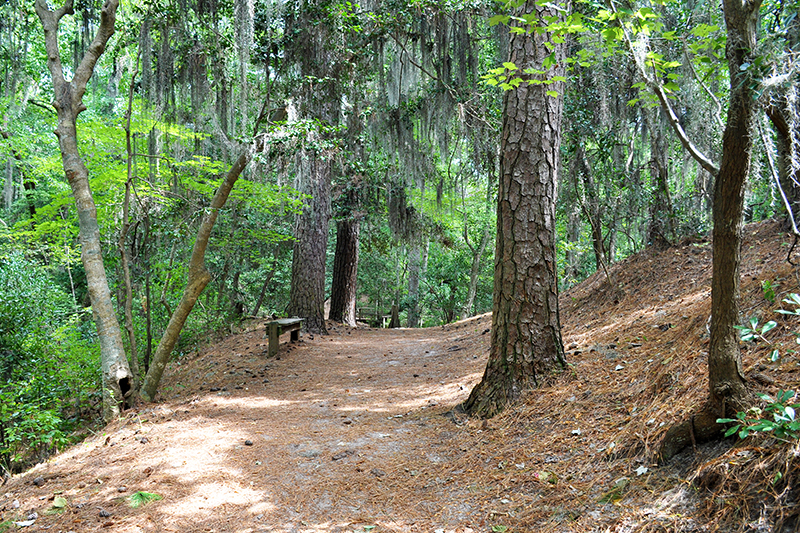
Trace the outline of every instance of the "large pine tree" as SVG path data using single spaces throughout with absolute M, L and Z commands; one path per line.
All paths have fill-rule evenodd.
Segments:
M 464 406 L 471 414 L 487 417 L 495 415 L 527 388 L 540 385 L 565 364 L 558 310 L 558 293 L 555 246 L 555 210 L 563 102 L 563 83 L 548 85 L 523 82 L 520 87 L 505 94 L 501 146 L 501 170 L 498 197 L 491 351 L 483 379 L 472 391 Z M 521 69 L 539 68 L 552 51 L 546 47 L 551 37 L 547 32 L 514 33 L 509 46 L 509 60 Z M 547 17 L 562 17 L 565 6 L 541 6 L 531 0 L 521 7 L 523 13 L 536 13 L 542 22 Z M 564 76 L 565 44 L 552 44 L 557 64 L 548 72 L 548 76 Z M 557 91 L 557 96 L 548 95 L 547 91 Z

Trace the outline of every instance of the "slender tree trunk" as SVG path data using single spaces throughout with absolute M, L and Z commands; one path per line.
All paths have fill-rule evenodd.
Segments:
M 134 71 L 131 77 L 125 120 L 127 179 L 125 185 L 125 193 L 123 202 L 122 225 L 119 236 L 118 249 L 120 256 L 123 278 L 125 327 L 128 338 L 130 353 L 129 364 L 133 378 L 133 391 L 138 391 L 138 381 L 141 376 L 139 368 L 137 344 L 133 320 L 132 304 L 133 298 L 130 270 L 129 255 L 127 249 L 127 239 L 130 228 L 130 205 L 133 183 L 133 152 L 131 138 L 131 119 L 134 83 L 138 72 Z
M 252 157 L 253 149 L 249 146 L 231 167 L 217 191 L 199 227 L 188 269 L 188 281 L 180 301 L 173 313 L 158 345 L 142 385 L 140 396 L 146 401 L 153 401 L 165 368 L 187 318 L 204 289 L 211 280 L 211 276 L 206 268 L 204 260 L 208 242 L 220 209 L 224 206 L 233 187 Z
M 355 328 L 356 322 L 357 277 L 359 254 L 359 244 L 360 222 L 356 219 L 348 218 L 337 223 L 337 240 L 333 266 L 331 298 L 330 319 Z
M 797 146 L 793 143 L 792 138 L 800 138 L 800 131 L 791 132 L 792 122 L 785 118 L 791 114 L 800 115 L 800 102 L 794 102 L 798 109 L 792 110 L 788 107 L 792 105 L 788 102 L 785 93 L 779 97 L 774 105 L 767 108 L 767 114 L 771 121 L 775 132 L 777 157 L 776 165 L 781 188 L 786 196 L 796 223 L 800 218 L 800 186 L 797 181 L 800 180 L 794 163 L 800 157 Z M 791 229 L 792 225 L 787 212 L 786 228 Z M 795 86 L 785 91 L 797 91 Z
M 482 257 L 491 238 L 491 229 L 487 227 L 483 233 L 480 242 L 476 248 L 467 243 L 472 253 L 472 258 L 470 270 L 468 290 L 467 297 L 461 311 L 460 319 L 464 320 L 470 316 L 472 312 L 477 291 L 477 286 L 480 274 L 481 262 Z M 466 225 L 465 227 L 465 237 L 466 235 Z
M 274 276 L 276 269 L 274 265 L 273 265 L 265 277 L 260 291 L 259 296 L 252 314 L 253 317 L 257 317 L 264 300 L 267 290 L 269 284 Z
M 408 261 L 408 270 L 409 274 L 408 283 L 408 296 L 410 301 L 407 319 L 409 328 L 415 328 L 419 326 L 420 320 L 420 296 L 419 287 L 421 279 L 423 279 L 427 264 L 428 246 L 430 246 L 426 237 L 423 243 L 412 237 L 412 241 L 410 247 Z
M 498 198 L 492 333 L 489 360 L 482 380 L 472 391 L 464 406 L 469 413 L 484 417 L 491 417 L 519 397 L 524 390 L 545 383 L 555 370 L 562 369 L 565 365 L 558 310 L 558 286 L 555 247 L 555 211 L 564 86 L 560 81 L 549 86 L 524 84 L 505 93 L 501 147 L 502 159 Z M 552 43 L 550 34 L 537 32 L 513 34 L 509 46 L 510 61 L 520 68 L 539 68 L 551 51 L 545 44 L 552 46 L 557 65 L 548 75 L 564 75 L 565 43 Z M 538 25 L 547 17 L 564 18 L 562 9 L 570 10 L 569 1 L 558 7 L 529 0 L 521 8 L 523 14 L 538 14 Z M 558 91 L 557 97 L 546 95 L 546 89 Z
M 62 17 L 73 12 L 72 0 L 67 0 L 63 6 L 55 11 L 49 9 L 45 0 L 36 0 L 35 8 L 44 28 L 48 65 L 52 78 L 55 96 L 53 104 L 57 111 L 58 121 L 55 133 L 59 141 L 63 167 L 74 196 L 78 214 L 81 255 L 87 279 L 88 291 L 100 343 L 103 380 L 103 417 L 108 421 L 117 416 L 132 392 L 133 376 L 130 371 L 123 346 L 121 330 L 114 311 L 103 261 L 95 203 L 89 186 L 88 171 L 79 154 L 76 123 L 78 115 L 85 109 L 82 99 L 97 62 L 113 34 L 118 0 L 106 0 L 101 11 L 101 22 L 96 35 L 80 62 L 71 81 L 65 79 L 58 46 L 59 23 Z
M 652 197 L 650 203 L 647 237 L 647 243 L 659 249 L 669 247 L 674 236 L 672 206 L 668 180 L 669 174 L 669 147 L 667 138 L 664 130 L 669 127 L 663 112 L 658 108 L 654 113 L 661 120 L 656 120 L 648 110 L 643 110 L 643 117 L 647 124 L 650 136 L 651 155 L 650 166 L 651 180 L 654 184 Z
M 690 419 L 670 428 L 661 444 L 659 456 L 663 460 L 668 459 L 693 442 L 700 442 L 721 437 L 722 426 L 715 421 L 721 417 L 733 418 L 736 412 L 747 409 L 753 401 L 743 373 L 737 326 L 740 321 L 738 300 L 742 234 L 742 218 L 746 180 L 750 169 L 752 150 L 752 131 L 756 108 L 755 82 L 750 68 L 741 68 L 745 63 L 752 64 L 756 46 L 760 0 L 744 3 L 739 0 L 724 0 L 723 5 L 728 35 L 727 51 L 731 88 L 726 127 L 723 137 L 723 153 L 714 191 L 713 219 L 712 306 L 708 367 L 709 373 L 709 394 L 707 404 Z

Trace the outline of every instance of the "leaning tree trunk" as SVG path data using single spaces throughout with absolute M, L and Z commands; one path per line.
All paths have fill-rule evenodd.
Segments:
M 100 343 L 101 353 L 103 404 L 103 416 L 107 422 L 118 415 L 133 391 L 133 378 L 126 358 L 121 331 L 113 306 L 103 261 L 96 207 L 89 184 L 88 171 L 79 154 L 76 123 L 78 115 L 86 108 L 82 99 L 97 62 L 113 34 L 118 0 L 106 0 L 101 11 L 101 21 L 96 35 L 80 62 L 71 81 L 65 80 L 58 44 L 59 25 L 63 16 L 74 13 L 72 0 L 67 0 L 63 6 L 55 11 L 49 9 L 45 0 L 37 0 L 35 7 L 44 29 L 48 65 L 52 78 L 55 96 L 53 104 L 57 112 L 58 121 L 55 133 L 59 141 L 63 167 L 74 197 L 78 214 L 82 261 L 85 269 L 90 300 Z
M 555 247 L 555 210 L 564 85 L 560 81 L 549 86 L 523 83 L 520 87 L 505 94 L 501 146 L 502 161 L 498 197 L 492 336 L 489 360 L 482 380 L 472 391 L 464 406 L 469 413 L 485 417 L 493 416 L 528 388 L 542 384 L 557 370 L 565 366 L 558 311 L 558 290 Z M 513 34 L 509 46 L 510 61 L 520 68 L 539 67 L 551 51 L 544 44 L 553 42 L 547 33 Z M 541 25 L 544 18 L 561 19 L 570 6 L 541 5 L 533 0 L 527 0 L 521 13 L 536 13 Z M 565 44 L 552 44 L 558 66 L 548 73 L 549 77 L 564 75 Z M 555 97 L 546 94 L 545 89 L 558 91 Z
M 701 442 L 721 436 L 722 426 L 716 422 L 717 418 L 734 416 L 736 412 L 749 408 L 753 398 L 746 385 L 738 342 L 739 306 L 738 301 L 742 232 L 742 217 L 746 180 L 749 172 L 753 145 L 752 130 L 756 107 L 755 83 L 750 68 L 756 46 L 760 0 L 744 3 L 739 0 L 724 0 L 723 5 L 728 34 L 727 51 L 731 88 L 726 128 L 723 137 L 723 150 L 720 168 L 715 184 L 713 216 L 712 308 L 708 365 L 709 371 L 709 395 L 707 403 L 698 414 L 672 428 L 667 432 L 660 448 L 660 458 L 665 461 L 693 442 Z
M 333 266 L 330 314 L 329 318 L 334 321 L 340 322 L 352 327 L 356 327 L 357 274 L 359 255 L 359 244 L 360 222 L 356 219 L 350 218 L 337 222 L 337 240 Z
M 233 187 L 252 157 L 253 147 L 248 147 L 239 157 L 228 172 L 212 200 L 210 206 L 199 227 L 188 269 L 188 281 L 179 304 L 172 313 L 168 324 L 157 347 L 143 382 L 140 396 L 146 401 L 153 401 L 165 368 L 187 318 L 204 289 L 211 280 L 211 276 L 206 268 L 204 259 L 209 239 L 220 210 L 225 204 Z M 256 149 L 264 146 L 257 142 Z

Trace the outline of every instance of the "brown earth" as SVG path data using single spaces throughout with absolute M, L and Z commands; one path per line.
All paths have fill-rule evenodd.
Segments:
M 134 410 L 90 438 L 9 481 L 0 500 L 3 521 L 35 521 L 23 530 L 61 532 L 340 532 L 707 531 L 758 528 L 755 518 L 742 515 L 756 494 L 766 510 L 770 471 L 732 489 L 725 483 L 752 470 L 749 458 L 765 459 L 775 447 L 767 440 L 729 449 L 734 442 L 698 447 L 659 467 L 653 461 L 654 449 L 669 425 L 689 415 L 704 397 L 710 286 L 710 243 L 696 238 L 664 252 L 645 251 L 611 267 L 611 284 L 600 272 L 562 296 L 561 314 L 569 367 L 547 387 L 531 392 L 517 405 L 490 421 L 471 420 L 453 409 L 479 380 L 486 362 L 491 327 L 489 314 L 438 328 L 386 330 L 332 326 L 328 336 L 303 335 L 299 344 L 282 343 L 278 358 L 267 359 L 263 322 L 176 362 L 167 370 L 158 402 Z M 746 372 L 756 390 L 774 393 L 780 388 L 797 387 L 800 371 L 792 331 L 800 329 L 796 319 L 774 314 L 785 294 L 800 291 L 797 270 L 784 261 L 791 241 L 773 222 L 747 226 L 742 281 L 742 315 L 778 320 L 780 326 L 767 335 L 783 355 L 777 363 L 769 362 L 767 344 L 744 347 Z M 131 496 L 141 490 L 163 498 L 134 509 L 129 505 Z M 777 303 L 766 301 L 760 281 L 777 283 Z

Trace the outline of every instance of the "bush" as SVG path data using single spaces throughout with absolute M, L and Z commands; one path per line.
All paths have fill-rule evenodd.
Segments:
M 0 256 L 0 460 L 6 469 L 15 470 L 41 458 L 67 444 L 67 435 L 81 418 L 91 411 L 94 398 L 98 396 L 100 384 L 98 346 L 82 333 L 81 321 L 90 315 L 77 309 L 70 296 L 56 285 L 45 269 L 34 264 L 17 252 Z

